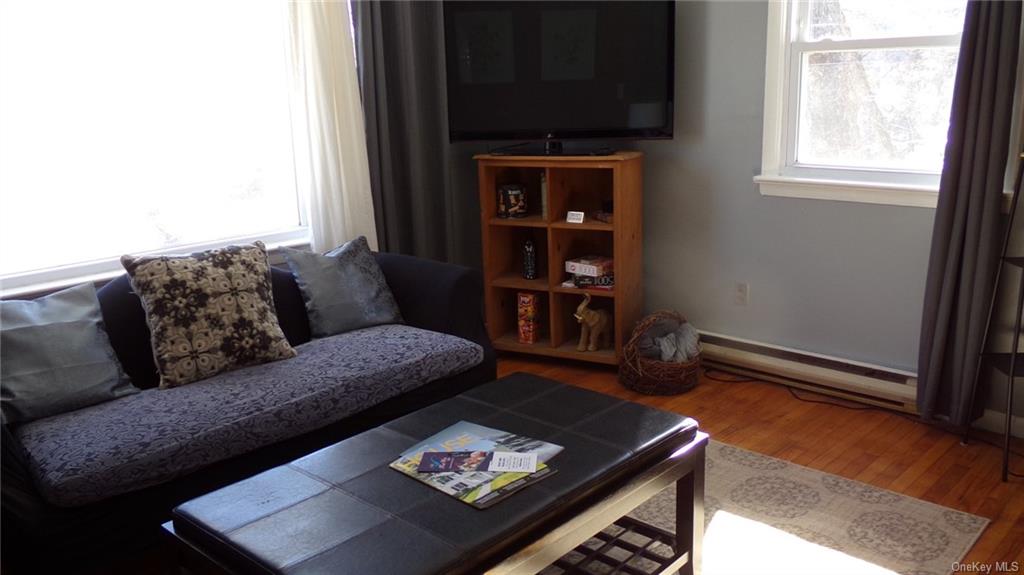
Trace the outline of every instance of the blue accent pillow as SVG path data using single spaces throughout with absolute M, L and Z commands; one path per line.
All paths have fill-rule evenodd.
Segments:
M 364 237 L 361 236 L 324 255 L 301 250 L 283 248 L 282 252 L 295 278 L 304 299 L 313 338 L 320 338 L 371 326 L 403 322 L 401 314 L 385 278 Z
M 0 302 L 0 409 L 4 423 L 25 422 L 82 408 L 137 392 L 123 373 L 102 324 L 102 317 L 95 289 L 92 284 L 84 284 L 31 301 L 10 300 Z

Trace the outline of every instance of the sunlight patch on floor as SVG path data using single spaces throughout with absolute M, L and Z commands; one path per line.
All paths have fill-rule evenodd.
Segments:
M 896 575 L 895 572 L 827 547 L 815 544 L 765 524 L 720 510 L 715 514 L 705 534 L 703 550 L 703 575 L 816 575 Z

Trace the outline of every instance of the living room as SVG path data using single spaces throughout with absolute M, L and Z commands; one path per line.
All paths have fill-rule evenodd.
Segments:
M 1024 560 L 1024 450 L 1019 361 L 1024 225 L 1017 210 L 1024 139 L 1021 2 L 818 0 L 803 2 L 146 2 L 44 3 L 10 0 L 0 4 L 0 376 L 3 407 L 2 562 L 8 573 L 449 573 L 897 573 L 1018 572 Z M 447 491 L 439 475 L 417 469 L 430 441 L 463 422 L 551 447 L 493 496 Z

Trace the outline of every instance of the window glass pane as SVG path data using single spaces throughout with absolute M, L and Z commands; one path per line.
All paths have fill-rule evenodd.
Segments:
M 0 275 L 186 244 L 294 228 L 299 224 L 288 103 L 286 2 L 120 2 L 107 0 L 98 2 L 5 2 L 0 23 L 0 214 Z
M 931 48 L 927 49 L 887 49 L 856 51 L 825 51 L 805 53 L 802 64 L 801 93 L 796 162 L 804 164 L 935 172 L 940 172 L 945 145 L 958 51 L 954 48 Z
M 806 36 L 807 40 L 870 38 L 886 37 L 961 34 L 966 4 L 964 0 L 901 0 L 886 2 L 875 0 L 813 0 L 807 7 L 808 12 Z

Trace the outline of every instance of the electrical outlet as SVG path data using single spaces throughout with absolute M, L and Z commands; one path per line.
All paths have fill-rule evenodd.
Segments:
M 734 288 L 734 304 L 742 306 L 747 306 L 749 303 L 749 283 L 737 282 Z

